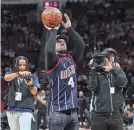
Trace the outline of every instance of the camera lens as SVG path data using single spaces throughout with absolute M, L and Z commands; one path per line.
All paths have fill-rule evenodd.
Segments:
M 97 59 L 97 64 L 102 64 L 103 63 L 103 59 L 101 58 L 99 59 Z

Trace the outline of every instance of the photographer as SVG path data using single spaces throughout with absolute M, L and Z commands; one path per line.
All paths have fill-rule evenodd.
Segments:
M 28 66 L 28 60 L 27 58 L 23 56 L 20 56 L 15 59 L 13 67 L 13 71 L 12 73 L 7 72 L 4 77 L 5 81 L 9 82 L 9 86 L 7 98 L 7 115 L 8 121 L 10 128 L 10 130 L 31 130 L 31 122 L 33 118 L 34 104 L 34 96 L 38 100 L 43 104 L 45 104 L 45 102 L 41 99 L 39 95 L 37 95 L 37 88 L 39 88 L 39 84 L 38 79 L 36 75 L 32 75 L 30 71 L 29 73 Z
M 91 116 L 91 129 L 94 130 L 123 130 L 123 126 L 122 111 L 124 99 L 123 98 L 122 92 L 122 88 L 126 86 L 127 82 L 126 76 L 124 72 L 120 69 L 119 69 L 112 65 L 115 61 L 116 56 L 117 54 L 115 50 L 111 49 L 106 49 L 101 53 L 96 55 L 93 59 L 92 64 L 91 71 L 89 75 L 88 88 L 92 92 L 91 109 L 92 107 Z
M 44 105 L 39 102 L 38 101 L 36 105 L 37 119 L 37 130 L 41 129 L 40 128 L 41 121 L 43 118 L 43 130 L 46 130 L 47 126 L 47 107 L 48 107 L 46 102 L 46 105 Z M 47 102 L 48 101 L 48 97 L 45 91 L 43 90 L 41 90 L 40 95 L 43 100 Z

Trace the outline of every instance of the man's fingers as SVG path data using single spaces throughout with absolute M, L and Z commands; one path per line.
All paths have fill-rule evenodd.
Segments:
M 65 13 L 64 15 L 67 21 L 71 20 L 70 19 L 69 16 Z
M 62 21 L 61 23 L 64 25 L 66 24 Z
M 108 59 L 105 57 L 106 62 L 108 63 Z

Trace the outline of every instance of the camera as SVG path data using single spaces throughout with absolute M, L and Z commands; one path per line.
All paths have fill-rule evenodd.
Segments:
M 106 66 L 106 58 L 105 60 L 106 55 L 105 52 L 100 52 L 96 54 L 95 54 L 92 59 L 93 59 L 92 63 L 89 65 L 96 68 L 97 69 L 103 69 L 103 66 Z
M 32 78 L 31 76 L 28 76 L 24 78 L 27 80 L 25 81 L 29 82 L 33 79 Z

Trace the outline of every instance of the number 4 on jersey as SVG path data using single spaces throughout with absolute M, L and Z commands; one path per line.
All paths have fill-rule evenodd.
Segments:
M 73 77 L 70 77 L 69 82 L 68 80 L 68 85 L 72 86 L 70 87 L 73 88 L 74 88 L 74 82 Z

